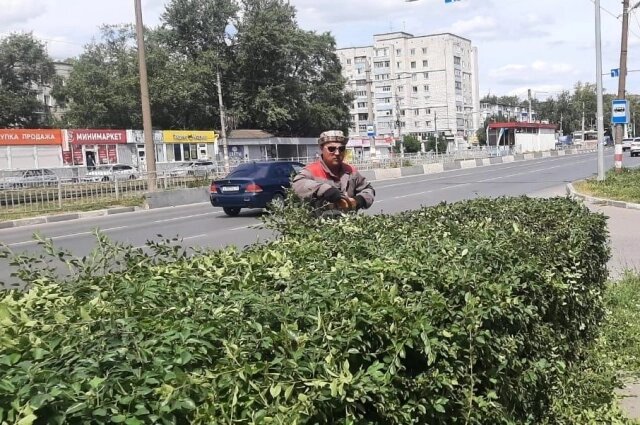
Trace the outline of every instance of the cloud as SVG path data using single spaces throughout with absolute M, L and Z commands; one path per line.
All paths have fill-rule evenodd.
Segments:
M 25 23 L 37 17 L 45 14 L 47 10 L 45 1 L 41 0 L 0 0 L 0 10 L 3 10 L 0 14 L 0 26 L 12 28 Z
M 544 83 L 555 82 L 560 78 L 564 78 L 577 75 L 577 70 L 574 66 L 563 63 L 551 63 L 540 60 L 537 60 L 529 64 L 508 64 L 498 68 L 492 69 L 488 72 L 488 77 L 503 84 L 515 85 L 535 83 Z

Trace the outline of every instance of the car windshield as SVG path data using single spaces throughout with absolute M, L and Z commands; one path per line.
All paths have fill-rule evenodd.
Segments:
M 235 169 L 226 177 L 227 179 L 236 178 L 262 178 L 266 177 L 269 166 L 266 164 L 256 164 L 252 163 L 250 164 L 241 164 Z

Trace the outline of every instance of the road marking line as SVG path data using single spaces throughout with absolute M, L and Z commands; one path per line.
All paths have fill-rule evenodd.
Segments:
M 108 228 L 104 229 L 99 229 L 98 227 L 98 230 L 102 232 L 106 232 L 111 231 L 118 230 L 126 228 L 128 228 L 128 226 L 119 226 L 117 227 Z
M 255 224 L 250 224 L 252 225 L 248 225 L 234 228 L 228 229 L 229 231 L 233 231 L 245 229 L 257 225 Z
M 196 235 L 187 237 L 183 237 L 182 240 L 186 240 L 198 238 L 207 236 L 207 234 L 198 234 L 200 235 Z
M 213 211 L 215 212 L 211 212 L 205 213 L 186 216 L 177 217 L 168 219 L 158 220 L 154 221 L 154 223 L 163 223 L 177 221 L 192 218 L 200 217 L 210 215 L 215 215 L 223 213 L 219 211 Z

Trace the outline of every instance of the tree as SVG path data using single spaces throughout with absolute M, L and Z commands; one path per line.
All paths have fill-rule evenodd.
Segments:
M 444 153 L 447 151 L 448 143 L 445 137 L 441 134 L 439 134 L 437 140 L 437 153 Z M 436 152 L 436 137 L 432 135 L 433 136 L 429 136 L 426 147 L 427 152 Z
M 65 118 L 71 127 L 122 128 L 140 128 L 142 123 L 139 84 L 137 65 L 137 53 L 132 43 L 135 38 L 135 31 L 132 25 L 101 26 L 101 42 L 95 42 L 87 46 L 79 58 L 73 61 L 73 69 L 65 86 L 56 86 L 54 92 L 55 98 L 66 103 L 68 108 Z
M 233 77 L 233 110 L 242 126 L 249 128 L 264 128 L 276 134 L 307 136 L 316 136 L 321 131 L 332 128 L 347 130 L 349 122 L 348 104 L 350 97 L 344 93 L 345 82 L 335 50 L 335 39 L 330 35 L 304 31 L 298 28 L 295 18 L 295 8 L 283 0 L 253 0 L 243 2 L 242 19 L 239 23 L 235 51 L 235 60 Z
M 412 135 L 404 135 L 403 138 L 404 151 L 407 153 L 416 153 L 420 151 L 421 149 L 421 142 L 416 136 Z
M 55 69 L 52 61 L 48 55 L 44 44 L 33 37 L 33 33 L 21 34 L 14 33 L 0 40 L 0 127 L 17 127 L 32 128 L 46 125 L 50 118 L 44 103 L 37 99 L 37 87 L 50 84 L 55 74 Z

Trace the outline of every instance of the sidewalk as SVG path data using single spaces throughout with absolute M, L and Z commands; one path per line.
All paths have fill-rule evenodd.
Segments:
M 635 204 L 590 197 L 576 192 L 572 185 L 567 184 L 567 193 L 574 198 L 583 199 L 585 205 L 593 211 L 603 213 L 608 219 L 608 228 L 610 233 L 611 249 L 612 256 L 608 264 L 611 279 L 619 279 L 627 269 L 640 273 L 640 204 Z M 630 382 L 618 392 L 620 399 L 620 406 L 629 418 L 640 419 L 640 382 Z

